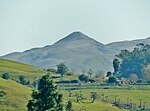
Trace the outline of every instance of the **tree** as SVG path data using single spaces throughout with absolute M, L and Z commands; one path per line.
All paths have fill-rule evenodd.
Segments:
M 72 108 L 72 103 L 70 99 L 69 99 L 66 106 L 66 111 L 73 111 Z
M 27 105 L 28 111 L 47 111 L 45 110 L 54 111 L 63 111 L 62 98 L 62 94 L 57 90 L 57 86 L 50 77 L 50 75 L 46 75 L 44 76 L 39 80 L 38 85 L 38 89 L 33 91 L 32 96 L 32 98 Z
M 109 73 L 108 71 L 106 77 L 111 77 L 112 75 L 112 74 L 109 70 Z
M 114 75 L 117 75 L 118 71 L 119 73 L 120 67 L 120 62 L 116 57 L 113 61 L 114 73 Z
M 95 101 L 97 97 L 97 93 L 95 92 L 91 92 L 92 103 L 94 103 L 94 101 Z
M 80 93 L 77 93 L 75 94 L 76 102 L 77 103 L 83 99 L 83 95 L 80 90 Z
M 81 75 L 79 75 L 78 78 L 81 82 L 82 81 L 87 82 L 89 78 L 87 78 L 89 77 L 83 74 Z
M 18 77 L 21 84 L 25 85 L 27 81 L 25 80 L 25 76 L 21 75 Z
M 104 73 L 101 71 L 96 71 L 95 77 L 97 78 L 101 78 L 104 77 Z
M 4 73 L 3 75 L 2 73 L 2 78 L 5 79 L 9 79 L 9 73 Z
M 130 74 L 137 74 L 138 77 L 142 79 L 143 77 L 143 73 L 142 75 L 143 69 L 144 67 L 150 63 L 150 45 L 146 44 L 146 45 L 142 43 L 140 43 L 131 51 L 125 50 L 121 50 L 121 52 L 117 55 L 115 56 L 117 57 L 121 60 L 120 69 L 120 74 L 123 76 L 121 77 L 125 77 L 129 78 Z
M 88 74 L 91 79 L 92 73 L 93 75 L 93 70 L 91 69 L 89 69 L 87 73 L 88 73 Z
M 150 65 L 148 65 L 144 67 L 143 70 L 143 78 L 146 80 L 150 80 Z
M 68 69 L 66 65 L 62 63 L 58 65 L 57 66 L 57 73 L 61 74 L 61 77 L 63 77 L 66 73 Z

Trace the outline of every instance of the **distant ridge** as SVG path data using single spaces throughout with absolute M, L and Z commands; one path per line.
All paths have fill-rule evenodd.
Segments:
M 17 61 L 36 66 L 44 68 L 54 67 L 55 68 L 57 64 L 61 63 L 65 63 L 68 67 L 76 73 L 81 73 L 83 69 L 84 70 L 88 70 L 90 68 L 94 70 L 95 71 L 101 71 L 105 73 L 105 72 L 113 70 L 112 65 L 112 61 L 114 57 L 114 55 L 118 54 L 122 49 L 129 49 L 129 50 L 133 49 L 136 45 L 136 44 L 141 43 L 150 44 L 150 37 L 146 39 L 143 39 L 128 41 L 115 42 L 111 43 L 105 45 L 89 37 L 81 32 L 77 31 L 76 31 L 63 38 L 52 45 L 48 45 L 44 47 L 30 49 L 23 52 L 17 52 L 5 55 L 5 56 L 0 57 L 3 58 Z

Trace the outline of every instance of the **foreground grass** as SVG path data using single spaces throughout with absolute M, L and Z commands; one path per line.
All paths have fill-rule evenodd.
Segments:
M 25 86 L 19 84 L 11 80 L 5 80 L 1 78 L 0 79 L 0 90 L 1 90 L 6 92 L 6 96 L 0 98 L 0 111 L 15 111 L 13 110 L 20 111 L 25 111 L 26 109 L 26 105 L 28 101 L 30 98 L 31 93 L 31 89 Z

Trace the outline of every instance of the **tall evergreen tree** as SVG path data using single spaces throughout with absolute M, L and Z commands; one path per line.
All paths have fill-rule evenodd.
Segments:
M 38 89 L 36 91 L 34 90 L 32 94 L 32 98 L 29 102 L 27 106 L 28 110 L 29 111 L 48 111 L 46 110 L 53 111 L 63 111 L 62 99 L 62 95 L 57 89 L 57 85 L 55 85 L 53 81 L 50 77 L 50 75 L 46 75 L 42 77 L 39 81 L 38 85 Z
M 114 73 L 114 75 L 117 75 L 120 69 L 120 62 L 116 57 L 113 61 Z

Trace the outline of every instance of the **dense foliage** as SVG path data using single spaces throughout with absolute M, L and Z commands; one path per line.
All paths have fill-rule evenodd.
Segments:
M 91 92 L 92 103 L 96 100 L 97 96 L 97 93 L 95 92 Z
M 73 111 L 72 108 L 72 103 L 70 99 L 69 99 L 66 106 L 66 111 Z
M 30 84 L 28 79 L 28 81 L 27 81 L 25 76 L 23 75 L 21 75 L 17 78 L 19 79 L 19 83 L 23 85 L 27 85 Z
M 63 110 L 62 99 L 62 94 L 58 92 L 60 91 L 57 90 L 57 85 L 54 84 L 53 79 L 52 81 L 49 75 L 46 75 L 42 77 L 39 81 L 38 86 L 38 90 L 34 91 L 33 90 L 32 97 L 32 98 L 29 102 L 27 106 L 29 111 L 44 111 L 48 110 L 53 111 L 61 111 Z
M 57 67 L 57 73 L 61 74 L 62 75 L 66 74 L 67 70 L 68 70 L 67 66 L 65 64 L 61 63 L 62 64 L 58 64 Z
M 3 75 L 2 73 L 2 78 L 5 79 L 9 79 L 9 73 L 4 73 Z
M 139 78 L 143 78 L 143 71 L 144 67 L 148 65 L 150 62 L 150 45 L 145 45 L 142 43 L 137 44 L 137 48 L 136 46 L 132 51 L 126 50 L 121 50 L 120 54 L 115 56 L 118 57 L 120 60 L 121 58 L 120 72 L 121 76 L 129 78 L 127 77 L 130 77 L 131 74 L 136 74 Z
M 114 76 L 115 76 L 119 73 L 120 67 L 120 62 L 116 57 L 113 61 L 114 72 Z
M 6 92 L 1 90 L 0 91 L 0 97 L 2 97 L 6 95 Z
M 88 76 L 87 76 L 83 74 L 81 75 L 79 75 L 78 78 L 80 81 L 88 82 L 89 79 Z

